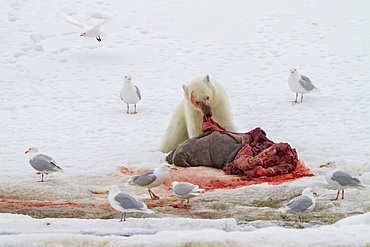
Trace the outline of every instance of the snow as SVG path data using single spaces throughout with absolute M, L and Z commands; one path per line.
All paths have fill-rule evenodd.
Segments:
M 259 229 L 237 227 L 235 219 L 207 220 L 202 220 L 178 218 L 171 218 L 153 219 L 146 221 L 139 219 L 130 219 L 125 222 L 125 227 L 115 220 L 108 220 L 92 219 L 88 220 L 74 219 L 33 219 L 27 216 L 4 214 L 0 216 L 1 221 L 9 227 L 0 227 L 0 246 L 30 246 L 30 242 L 35 246 L 79 246 L 83 245 L 92 246 L 186 246 L 190 245 L 203 246 L 274 246 L 278 243 L 288 246 L 294 246 L 298 243 L 302 246 L 362 246 L 369 243 L 370 239 L 367 233 L 370 229 L 370 213 L 349 217 L 338 222 L 333 225 L 299 230 L 285 229 L 281 227 L 270 227 Z M 22 231 L 19 230 L 18 225 L 22 225 Z
M 89 190 L 105 191 L 112 184 L 123 184 L 126 180 L 116 169 L 122 165 L 136 169 L 156 167 L 163 162 L 165 155 L 156 150 L 169 121 L 172 113 L 183 96 L 181 85 L 208 74 L 222 84 L 227 91 L 236 123 L 240 132 L 246 132 L 258 126 L 265 130 L 269 138 L 276 142 L 287 142 L 297 149 L 299 157 L 318 176 L 299 180 L 284 186 L 251 185 L 247 192 L 262 190 L 268 193 L 291 190 L 286 197 L 291 197 L 307 186 L 313 186 L 320 196 L 314 213 L 324 215 L 339 210 L 345 218 L 334 224 L 323 225 L 310 222 L 298 229 L 281 226 L 273 221 L 242 225 L 232 219 L 214 220 L 177 218 L 175 223 L 168 217 L 139 219 L 129 218 L 125 227 L 114 220 L 90 219 L 36 219 L 20 215 L 0 214 L 0 246 L 59 245 L 81 245 L 85 243 L 109 246 L 151 244 L 159 246 L 195 243 L 199 246 L 218 246 L 236 244 L 271 246 L 279 243 L 291 246 L 300 240 L 305 245 L 352 245 L 363 246 L 369 243 L 369 191 L 347 190 L 345 200 L 333 203 L 327 201 L 337 193 L 327 186 L 319 165 L 334 160 L 340 168 L 364 179 L 363 182 L 369 184 L 370 90 L 370 45 L 369 18 L 370 2 L 357 0 L 353 1 L 245 1 L 241 0 L 223 1 L 110 1 L 42 1 L 2 1 L 0 28 L 2 34 L 0 50 L 2 57 L 0 61 L 1 84 L 0 105 L 0 195 L 22 200 L 105 204 L 107 196 L 91 194 Z M 28 158 L 23 152 L 34 145 L 43 153 L 53 157 L 66 172 L 47 175 L 44 184 L 35 182 L 40 179 L 28 162 Z M 296 97 L 288 88 L 287 79 L 292 66 L 308 77 L 320 91 L 306 95 L 302 104 L 289 103 Z M 93 38 L 80 37 L 78 28 L 58 18 L 57 11 L 63 11 L 79 21 L 94 26 L 118 11 L 118 16 L 101 29 L 106 34 L 100 43 Z M 124 75 L 132 75 L 132 81 L 141 89 L 142 99 L 137 106 L 138 115 L 127 115 L 125 105 L 119 97 Z M 232 199 L 232 193 L 243 193 L 239 189 L 231 192 L 214 192 Z M 257 207 L 261 212 L 267 208 Z M 121 234 L 134 235 L 127 238 Z

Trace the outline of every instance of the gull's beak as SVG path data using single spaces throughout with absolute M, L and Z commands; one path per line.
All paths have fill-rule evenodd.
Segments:
M 326 164 L 322 164 L 324 165 L 320 165 L 320 168 L 326 167 Z
M 128 78 L 129 81 L 131 81 L 131 78 Z
M 317 195 L 317 193 L 315 192 L 312 193 L 315 195 Z
M 108 190 L 106 190 L 106 194 L 109 194 L 110 191 Z
M 28 150 L 24 152 L 26 153 L 24 154 L 28 154 L 29 152 L 29 150 Z
M 173 167 L 170 169 L 177 170 L 179 169 L 177 167 Z
M 80 34 L 80 36 L 83 36 L 83 34 Z
M 169 187 L 168 190 L 171 190 L 173 188 Z

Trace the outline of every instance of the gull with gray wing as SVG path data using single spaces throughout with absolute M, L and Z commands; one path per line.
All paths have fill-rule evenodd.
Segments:
M 151 189 L 160 185 L 167 179 L 169 175 L 169 171 L 172 169 L 177 170 L 177 168 L 169 164 L 165 163 L 163 163 L 158 167 L 145 172 L 139 175 L 134 176 L 130 178 L 128 182 L 130 185 L 134 185 L 149 189 L 148 190 L 149 194 L 153 200 L 157 200 L 160 198 L 152 192 Z
M 120 94 L 120 96 L 123 102 L 125 102 L 127 105 L 127 114 L 129 114 L 129 106 L 130 104 L 134 104 L 135 111 L 132 113 L 130 114 L 137 114 L 136 107 L 137 102 L 141 100 L 141 93 L 138 87 L 132 83 L 131 78 L 131 76 L 125 76 L 124 81 Z
M 291 101 L 294 103 L 298 103 L 297 98 L 298 98 L 298 94 L 301 94 L 301 102 L 303 102 L 303 94 L 306 94 L 314 90 L 320 90 L 314 86 L 311 81 L 307 76 L 301 75 L 299 74 L 295 68 L 291 68 L 293 69 L 290 69 L 290 75 L 288 79 L 288 84 L 291 90 L 296 93 L 296 96 L 295 101 Z
M 188 200 L 187 205 L 188 208 L 190 206 L 189 201 L 190 198 L 201 195 L 205 190 L 204 189 L 200 189 L 198 185 L 195 185 L 191 183 L 187 182 L 182 182 L 174 181 L 169 189 L 172 189 L 175 196 L 179 198 L 181 202 L 180 208 L 182 208 L 183 201 Z
M 359 180 L 359 179 L 348 173 L 344 171 L 338 169 L 334 161 L 332 161 L 320 166 L 322 169 L 322 167 L 326 167 L 325 172 L 325 178 L 328 184 L 335 189 L 338 190 L 337 197 L 334 199 L 329 199 L 333 201 L 338 199 L 341 190 L 342 192 L 342 199 L 344 199 L 344 189 L 351 188 L 356 188 L 363 189 L 368 187 Z
M 37 173 L 42 175 L 42 179 L 38 182 L 44 182 L 43 178 L 45 173 L 47 176 L 47 174 L 55 172 L 59 172 L 64 173 L 63 169 L 59 167 L 56 163 L 54 159 L 49 156 L 42 154 L 39 153 L 39 149 L 35 147 L 32 147 L 28 149 L 30 150 L 25 151 L 25 154 L 29 154 L 30 158 L 29 162 L 34 169 L 38 171 L 39 172 Z
M 120 191 L 118 187 L 116 185 L 112 185 L 109 190 L 106 191 L 106 193 L 109 193 L 108 198 L 109 201 L 112 207 L 118 211 L 122 212 L 122 214 L 120 222 L 125 221 L 126 221 L 126 212 L 134 212 L 147 213 L 151 214 L 156 212 L 149 209 L 148 209 L 146 204 L 140 201 L 139 201 L 130 195 L 126 193 Z
M 277 210 L 284 213 L 290 213 L 296 215 L 298 215 L 300 222 L 303 223 L 304 221 L 304 216 L 313 210 L 315 206 L 315 199 L 313 195 L 316 195 L 316 192 L 313 192 L 311 188 L 307 188 L 303 190 L 302 195 L 294 198 L 284 207 Z

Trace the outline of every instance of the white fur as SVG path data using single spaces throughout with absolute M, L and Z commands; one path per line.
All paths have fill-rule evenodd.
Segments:
M 234 123 L 228 98 L 224 89 L 218 82 L 212 79 L 207 75 L 203 78 L 196 78 L 187 85 L 183 85 L 184 94 L 184 98 L 176 109 L 172 116 L 170 123 L 162 139 L 159 150 L 166 153 L 172 150 L 187 139 L 195 137 L 202 133 L 201 129 L 202 125 L 203 114 L 201 110 L 194 105 L 191 101 L 191 97 L 192 91 L 196 101 L 202 102 L 204 104 L 210 104 L 212 111 L 212 118 L 227 130 L 232 131 L 236 131 L 236 127 Z

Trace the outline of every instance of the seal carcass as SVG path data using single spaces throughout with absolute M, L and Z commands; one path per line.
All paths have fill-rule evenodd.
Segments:
M 267 138 L 265 133 L 260 127 L 246 133 L 236 133 L 227 131 L 215 122 L 209 117 L 203 117 L 203 133 L 182 143 L 166 157 L 167 162 L 183 167 L 200 166 L 207 166 L 222 169 L 227 174 L 236 174 L 245 178 L 265 176 L 272 176 L 289 173 L 295 170 L 298 162 L 298 157 L 296 151 L 287 143 L 275 143 Z

